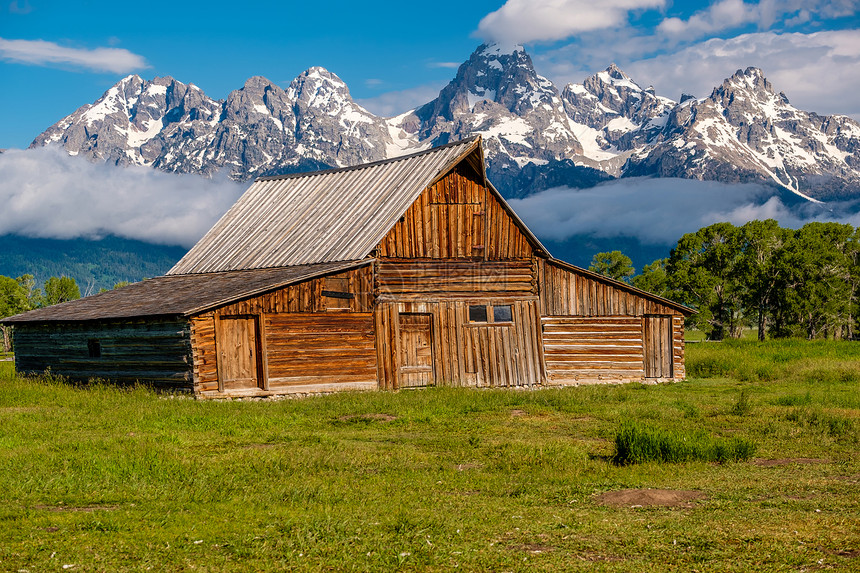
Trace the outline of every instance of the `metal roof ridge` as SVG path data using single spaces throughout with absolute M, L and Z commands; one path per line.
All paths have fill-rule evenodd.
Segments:
M 406 160 L 436 152 L 460 145 L 464 145 L 473 143 L 481 138 L 480 134 L 467 138 L 419 151 L 414 153 L 356 165 L 322 170 L 276 175 L 256 177 L 253 183 L 265 181 L 273 181 L 330 174 L 368 168 L 399 161 Z

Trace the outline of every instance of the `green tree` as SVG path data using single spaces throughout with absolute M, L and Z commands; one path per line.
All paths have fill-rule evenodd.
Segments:
M 670 278 L 667 273 L 666 266 L 668 262 L 667 258 L 662 259 L 658 259 L 644 266 L 641 273 L 632 279 L 633 286 L 645 291 L 661 296 L 670 297 Z
M 114 290 L 128 286 L 133 283 L 125 280 L 117 282 L 113 285 L 112 289 L 102 288 L 99 290 L 99 294 L 106 292 L 109 292 L 110 290 Z
M 628 282 L 635 272 L 631 259 L 618 250 L 608 252 L 603 252 L 595 254 L 589 266 L 589 270 L 619 281 Z
M 697 309 L 697 314 L 691 318 L 692 322 L 701 329 L 713 340 L 722 340 L 725 336 L 740 337 L 742 324 L 742 290 L 738 280 L 738 268 L 741 251 L 740 231 L 731 223 L 716 223 L 693 233 L 685 234 L 672 251 L 666 265 L 667 273 L 670 277 L 672 298 Z
M 16 279 L 4 276 L 0 276 L 0 318 L 11 316 L 24 312 L 33 308 L 31 297 L 32 286 L 35 284 L 31 275 L 25 275 Z M 2 330 L 3 344 L 3 351 L 8 352 L 11 347 L 11 328 L 6 326 L 0 326 L 0 330 Z
M 810 339 L 822 336 L 847 336 L 853 325 L 853 303 L 855 296 L 852 279 L 852 273 L 857 247 L 857 237 L 854 229 L 846 224 L 813 222 L 805 225 L 794 233 L 781 252 L 776 262 L 780 276 L 775 313 L 775 329 L 780 336 L 803 335 Z
M 42 298 L 42 306 L 50 306 L 56 304 L 78 299 L 82 296 L 76 282 L 73 278 L 64 276 L 60 277 L 51 276 L 44 284 L 44 294 Z
M 740 227 L 740 258 L 738 262 L 737 275 L 742 291 L 744 314 L 755 315 L 758 329 L 758 339 L 764 342 L 767 329 L 768 317 L 771 316 L 778 292 L 780 277 L 777 261 L 784 246 L 792 236 L 792 231 L 781 228 L 775 220 L 769 219 L 764 221 L 753 220 Z

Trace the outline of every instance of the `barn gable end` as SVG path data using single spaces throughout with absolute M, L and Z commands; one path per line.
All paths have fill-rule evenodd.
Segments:
M 538 279 L 542 287 L 540 294 L 544 348 L 549 381 L 556 384 L 661 380 L 681 380 L 685 378 L 684 345 L 684 316 L 690 312 L 686 307 L 560 261 L 540 259 L 538 263 Z

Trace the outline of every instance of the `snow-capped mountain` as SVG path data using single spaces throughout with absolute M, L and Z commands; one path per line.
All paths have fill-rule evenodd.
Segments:
M 794 108 L 755 68 L 739 71 L 704 99 L 684 98 L 679 104 L 637 83 L 614 64 L 578 84 L 568 84 L 561 92 L 547 79 L 539 75 L 522 46 L 480 45 L 435 100 L 392 118 L 380 118 L 354 102 L 344 81 L 319 66 L 303 72 L 285 90 L 262 77 L 252 78 L 222 101 L 210 99 L 198 88 L 167 77 L 146 81 L 135 75 L 121 80 L 92 105 L 85 105 L 38 136 L 32 145 L 60 144 L 71 153 L 119 164 L 141 164 L 172 172 L 211 174 L 222 170 L 238 181 L 261 175 L 349 165 L 378 160 L 477 134 L 483 134 L 491 179 L 506 196 L 522 196 L 553 186 L 585 187 L 607 178 L 640 175 L 764 183 L 785 188 L 807 198 L 825 200 L 836 196 L 860 195 L 860 124 L 844 116 L 821 116 Z
M 353 101 L 345 83 L 334 74 L 317 67 L 308 70 L 295 79 L 286 91 L 263 77 L 251 77 L 242 88 L 230 93 L 224 102 L 212 100 L 194 85 L 186 85 L 168 77 L 146 81 L 135 75 L 124 78 L 93 104 L 83 106 L 36 138 L 32 146 L 61 143 L 69 152 L 122 165 L 132 164 L 149 165 L 169 172 L 211 174 L 226 169 L 235 180 L 246 180 L 265 173 L 296 171 L 333 166 L 339 167 L 383 159 L 400 150 L 385 119 L 377 117 Z
M 824 200 L 859 194 L 860 183 L 860 124 L 844 116 L 824 116 L 799 110 L 792 106 L 785 94 L 776 92 L 761 70 L 751 67 L 737 72 L 703 100 L 690 100 L 672 109 L 661 133 L 652 139 L 656 144 L 641 149 L 630 161 L 625 171 L 629 176 L 641 174 L 737 182 L 772 182 L 806 198 Z
M 536 73 L 530 58 L 521 46 L 515 45 L 505 49 L 498 45 L 484 45 L 471 55 L 469 60 L 459 67 L 456 77 L 442 90 L 437 98 L 404 117 L 403 123 L 418 126 L 417 133 L 420 140 L 428 140 L 434 143 L 480 134 L 484 136 L 489 161 L 513 163 L 520 167 L 530 162 L 539 164 L 581 155 L 582 147 L 573 132 L 569 117 L 565 114 L 560 94 L 552 82 Z

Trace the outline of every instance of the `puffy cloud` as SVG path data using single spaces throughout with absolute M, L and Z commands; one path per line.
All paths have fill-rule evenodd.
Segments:
M 150 67 L 145 59 L 141 56 L 124 49 L 116 48 L 104 48 L 88 49 L 64 47 L 52 42 L 41 40 L 12 40 L 0 38 L 0 59 L 12 62 L 49 67 L 71 66 L 98 72 L 125 73 Z
M 855 204 L 821 206 L 806 202 L 790 208 L 779 198 L 779 190 L 755 184 L 733 185 L 716 182 L 676 179 L 631 178 L 612 181 L 587 189 L 553 188 L 525 198 L 510 200 L 510 204 L 530 228 L 534 229 L 540 238 L 560 242 L 580 234 L 600 238 L 636 238 L 644 245 L 673 245 L 684 234 L 717 222 L 727 221 L 737 225 L 756 219 L 776 218 L 783 226 L 796 228 L 811 220 L 839 220 L 856 224 L 860 221 Z M 835 216 L 833 209 L 847 214 Z
M 589 0 L 508 0 L 503 6 L 482 19 L 475 34 L 479 37 L 489 41 L 512 43 L 522 43 L 560 40 L 584 31 L 617 27 L 625 24 L 630 11 L 662 8 L 665 4 L 665 0 L 604 0 L 600 3 Z
M 673 53 L 631 62 L 623 67 L 635 78 L 641 78 L 654 85 L 658 92 L 676 99 L 682 91 L 702 97 L 710 94 L 711 90 L 738 69 L 753 66 L 760 67 L 777 90 L 785 92 L 795 107 L 809 111 L 846 114 L 860 119 L 860 100 L 855 95 L 860 92 L 860 30 L 841 30 L 808 34 L 798 33 L 779 34 L 771 32 L 747 34 L 727 39 L 714 38 Z
M 0 234 L 13 234 L 37 238 L 71 239 L 76 238 L 97 238 L 112 235 L 159 244 L 192 246 L 234 202 L 247 186 L 230 181 L 226 177 L 210 180 L 194 175 L 176 175 L 164 173 L 147 167 L 119 167 L 103 163 L 92 163 L 81 157 L 71 157 L 62 148 L 52 146 L 28 150 L 10 150 L 0 155 Z
M 722 0 L 711 5 L 707 10 L 696 13 L 686 21 L 676 17 L 665 19 L 658 27 L 658 31 L 673 37 L 699 37 L 703 35 L 725 29 L 731 29 L 746 23 L 756 21 L 759 17 L 758 5 L 745 3 L 741 0 Z
M 665 19 L 658 27 L 659 32 L 676 39 L 692 39 L 749 24 L 755 24 L 759 30 L 768 30 L 776 24 L 790 26 L 800 25 L 815 20 L 838 18 L 854 14 L 858 6 L 857 0 L 766 0 L 747 3 L 742 0 L 719 0 L 685 20 L 675 17 Z

